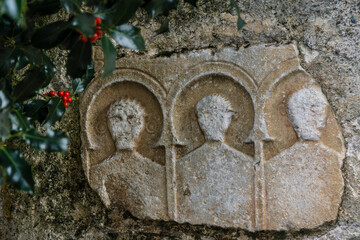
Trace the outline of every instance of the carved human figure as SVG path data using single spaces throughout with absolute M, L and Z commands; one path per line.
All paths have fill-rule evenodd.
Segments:
M 149 217 L 153 219 L 167 219 L 166 196 L 165 167 L 153 162 L 149 159 L 143 156 L 135 150 L 136 142 L 144 128 L 144 118 L 145 112 L 139 103 L 134 100 L 123 99 L 112 104 L 109 109 L 107 115 L 107 122 L 112 137 L 115 142 L 117 151 L 112 155 L 92 168 L 90 177 L 93 188 L 98 192 L 104 203 L 108 206 L 114 203 L 120 203 L 135 216 L 143 218 Z
M 189 222 L 193 224 L 208 224 L 226 227 L 234 227 L 234 226 L 251 229 L 253 225 L 253 162 L 252 158 L 227 145 L 225 141 L 225 134 L 231 122 L 234 112 L 230 102 L 223 97 L 214 95 L 216 96 L 206 96 L 197 103 L 196 110 L 199 125 L 205 137 L 205 143 L 182 158 L 177 161 L 178 203 L 178 222 Z
M 320 225 L 328 221 L 335 220 L 336 218 L 343 190 L 343 180 L 341 172 L 341 162 L 344 156 L 322 144 L 320 139 L 322 132 L 326 125 L 329 108 L 325 97 L 320 90 L 311 88 L 303 88 L 292 95 L 289 100 L 287 106 L 287 114 L 292 125 L 297 134 L 299 140 L 293 146 L 274 157 L 265 163 L 265 177 L 267 197 L 267 208 L 266 221 L 268 230 L 282 230 L 308 228 L 312 228 Z

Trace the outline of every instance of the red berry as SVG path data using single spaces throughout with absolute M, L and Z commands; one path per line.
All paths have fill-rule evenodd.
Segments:
M 81 35 L 80 38 L 81 41 L 86 42 L 88 41 L 88 37 L 87 39 L 84 35 Z
M 102 21 L 101 18 L 97 17 L 95 19 L 95 25 L 100 25 Z
M 47 93 L 43 95 L 45 96 L 50 96 L 47 94 Z
M 70 102 L 68 103 L 72 102 L 72 98 L 70 97 L 68 97 L 67 100 L 67 102 Z
M 55 94 L 56 96 L 55 91 L 50 91 L 49 94 L 51 97 L 55 96 Z
M 77 29 L 75 29 L 76 32 L 80 34 L 82 34 L 81 31 L 80 31 Z
M 99 37 L 98 34 L 95 33 L 92 37 L 89 38 L 89 41 L 92 42 L 96 41 Z
M 70 95 L 68 91 L 65 91 L 64 94 L 65 97 L 69 97 L 69 95 Z
M 64 92 L 62 91 L 58 91 L 58 96 L 60 96 L 60 97 L 64 95 Z
M 65 109 L 66 108 L 70 105 L 69 104 L 68 102 L 64 102 Z
M 103 33 L 104 32 L 100 30 L 96 30 L 96 34 L 100 37 Z
M 68 98 L 69 97 L 63 96 L 62 99 L 64 102 L 67 102 Z

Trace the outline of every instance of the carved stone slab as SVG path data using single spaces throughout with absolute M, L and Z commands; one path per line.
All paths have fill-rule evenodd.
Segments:
M 205 224 L 223 227 L 235 227 L 251 231 L 264 230 L 297 230 L 316 227 L 326 222 L 335 220 L 341 200 L 344 185 L 341 169 L 345 151 L 343 139 L 333 113 L 318 84 L 300 66 L 296 46 L 291 44 L 282 46 L 258 45 L 238 50 L 224 49 L 215 53 L 210 50 L 196 51 L 191 53 L 151 59 L 145 57 L 120 59 L 117 63 L 117 71 L 109 77 L 94 79 L 81 98 L 81 115 L 82 157 L 84 170 L 91 186 L 99 195 L 107 207 L 118 205 L 125 206 L 135 217 L 176 221 L 180 223 Z

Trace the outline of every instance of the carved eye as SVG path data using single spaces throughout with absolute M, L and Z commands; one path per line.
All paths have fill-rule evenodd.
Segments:
M 311 112 L 316 113 L 318 109 L 317 106 L 313 105 L 311 105 L 310 110 Z

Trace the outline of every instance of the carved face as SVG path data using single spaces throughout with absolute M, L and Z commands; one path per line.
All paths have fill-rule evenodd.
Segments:
M 141 132 L 144 126 L 144 110 L 137 102 L 129 100 L 122 100 L 116 102 L 110 106 L 108 113 L 108 124 L 112 137 L 116 143 L 117 149 L 132 149 L 135 147 L 135 143 Z
M 199 101 L 197 105 L 196 110 L 200 127 L 204 134 L 206 141 L 225 141 L 225 134 L 231 122 L 232 117 L 234 114 L 233 110 L 232 110 L 230 102 L 222 97 L 218 96 L 207 96 Z
M 293 94 L 289 100 L 287 108 L 289 119 L 298 135 L 298 137 L 304 140 L 309 140 L 316 141 L 320 139 L 322 132 L 326 125 L 327 115 L 327 102 L 323 94 L 319 91 L 313 89 L 305 88 Z

